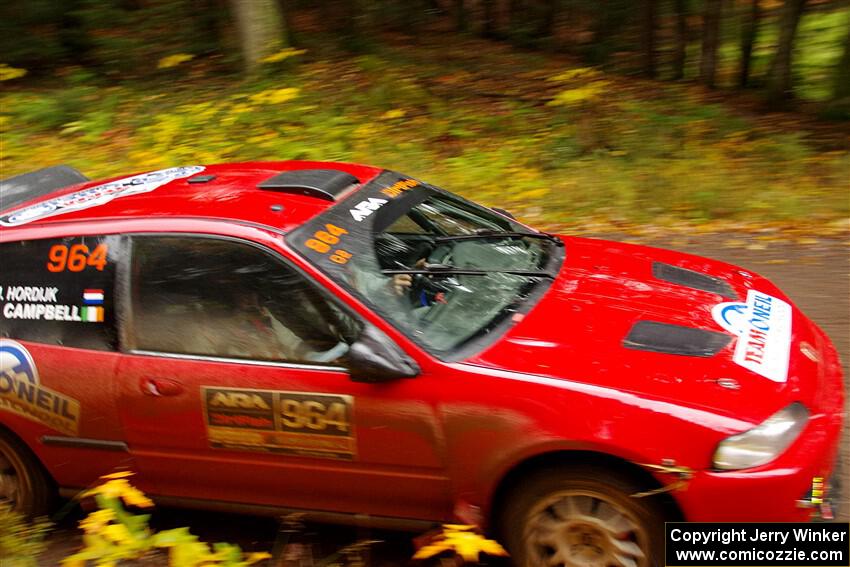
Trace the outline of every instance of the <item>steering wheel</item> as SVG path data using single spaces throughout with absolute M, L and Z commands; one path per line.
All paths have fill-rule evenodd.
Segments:
M 410 300 L 413 307 L 429 306 L 436 302 L 440 302 L 440 295 L 448 292 L 451 288 L 436 279 L 423 274 L 413 274 L 412 283 L 409 294 Z

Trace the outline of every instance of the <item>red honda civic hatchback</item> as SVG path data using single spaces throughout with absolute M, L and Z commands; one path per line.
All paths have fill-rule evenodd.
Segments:
M 482 207 L 417 179 L 379 168 L 337 163 L 288 161 L 174 168 L 94 183 L 68 167 L 51 168 L 3 181 L 0 228 L 0 500 L 29 515 L 46 511 L 52 492 L 70 496 L 108 472 L 130 468 L 136 484 L 162 503 L 263 513 L 299 510 L 325 521 L 361 521 L 399 527 L 461 520 L 480 524 L 503 539 L 519 564 L 648 565 L 658 558 L 664 521 L 800 521 L 829 511 L 828 481 L 836 461 L 843 411 L 843 384 L 837 353 L 828 338 L 774 285 L 756 274 L 721 262 L 659 249 L 537 232 L 503 212 Z

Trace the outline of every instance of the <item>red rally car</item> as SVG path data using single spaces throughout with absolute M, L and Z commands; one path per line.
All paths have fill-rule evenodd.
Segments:
M 843 416 L 843 383 L 837 353 L 829 339 L 770 281 L 738 267 L 672 251 L 536 232 L 505 213 L 479 206 L 417 179 L 373 167 L 336 163 L 289 161 L 172 168 L 94 183 L 67 167 L 51 168 L 3 181 L 0 228 L 0 498 L 27 514 L 44 512 L 54 488 L 69 496 L 119 468 L 134 470 L 137 485 L 163 503 L 261 513 L 301 510 L 327 522 L 356 520 L 399 527 L 453 521 L 477 522 L 505 540 L 518 564 L 647 565 L 657 556 L 664 520 L 714 521 L 805 520 L 828 508 L 828 481 L 836 461 Z

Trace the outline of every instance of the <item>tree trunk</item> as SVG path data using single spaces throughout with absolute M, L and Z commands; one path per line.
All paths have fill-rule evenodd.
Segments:
M 780 30 L 779 39 L 768 75 L 767 92 L 767 99 L 769 103 L 776 104 L 793 97 L 792 59 L 794 43 L 798 26 L 806 4 L 806 0 L 786 0 L 783 9 L 780 21 Z
M 537 32 L 538 41 L 542 41 L 551 40 L 554 35 L 556 18 L 557 19 L 560 0 L 543 0 L 543 4 L 540 15 Z
M 752 52 L 761 18 L 761 12 L 759 0 L 751 0 L 749 13 L 742 27 L 740 65 L 738 83 L 740 88 L 746 88 L 749 84 Z
M 675 24 L 674 41 L 673 66 L 673 80 L 679 80 L 684 79 L 686 59 L 686 52 L 688 37 L 688 27 L 687 23 L 688 11 L 688 0 L 674 0 Z
M 497 39 L 496 23 L 495 4 L 496 0 L 482 0 L 482 17 L 481 36 L 488 39 Z
M 339 35 L 349 45 L 343 47 L 355 51 L 361 51 L 366 49 L 372 38 L 377 24 L 378 16 L 375 9 L 378 5 L 372 0 L 346 0 L 344 3 L 346 10 L 340 13 L 342 17 L 339 21 L 341 28 Z M 404 10 L 398 11 L 390 27 L 402 29 L 406 29 L 409 22 L 407 10 L 412 9 L 406 6 Z M 416 15 L 421 17 L 421 12 Z
M 717 59 L 722 11 L 722 0 L 706 0 L 703 15 L 702 48 L 700 67 L 700 81 L 707 86 L 713 88 L 716 80 Z
M 281 40 L 284 47 L 288 47 L 295 44 L 291 28 L 289 22 L 289 9 L 291 0 L 277 0 L 277 2 L 280 14 L 281 24 Z
M 850 26 L 848 26 L 848 33 L 844 43 L 844 48 L 843 55 L 835 69 L 833 92 L 833 99 L 837 101 L 845 101 L 850 104 Z
M 283 45 L 282 39 L 283 29 L 282 17 L 276 0 L 231 0 L 230 4 L 236 19 L 240 46 L 246 71 L 251 72 L 255 71 L 260 64 L 262 59 L 280 49 Z
M 79 12 L 80 6 L 80 0 L 66 0 L 62 5 L 62 12 L 59 19 L 58 38 L 67 58 L 74 63 L 92 64 L 91 56 L 92 44 L 91 39 L 85 27 Z
M 655 78 L 656 74 L 655 41 L 656 37 L 655 31 L 656 27 L 657 0 L 642 0 L 642 38 L 643 62 L 643 73 L 649 78 Z
M 429 15 L 436 16 L 444 15 L 444 11 L 440 4 L 437 0 L 426 0 L 426 10 Z
M 612 0 L 601 0 L 595 4 L 590 4 L 592 21 L 590 26 L 592 31 L 592 39 L 590 45 L 582 45 L 581 48 L 584 53 L 584 58 L 586 62 L 592 65 L 601 65 L 607 63 L 611 50 L 610 44 L 615 31 L 614 20 L 612 13 L 613 9 Z
M 527 35 L 526 22 L 528 14 L 525 12 L 525 8 L 523 0 L 508 0 L 508 19 L 506 29 L 506 37 L 515 45 L 521 45 L 527 41 Z
M 468 19 L 467 8 L 464 0 L 455 0 L 455 9 L 456 27 L 457 31 L 462 32 L 466 32 L 468 28 Z
M 186 20 L 192 24 L 192 36 L 190 42 L 192 53 L 206 55 L 217 52 L 223 52 L 224 48 L 222 44 L 222 24 L 223 16 L 222 11 L 223 7 L 218 0 L 192 0 L 184 5 L 182 12 Z

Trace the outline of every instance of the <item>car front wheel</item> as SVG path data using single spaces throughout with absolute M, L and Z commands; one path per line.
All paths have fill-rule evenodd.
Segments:
M 630 496 L 641 489 L 628 478 L 601 469 L 572 467 L 540 471 L 521 481 L 509 496 L 505 507 L 501 526 L 503 537 L 518 567 L 581 567 L 600 566 L 646 567 L 662 564 L 664 515 L 654 498 L 635 498 Z

